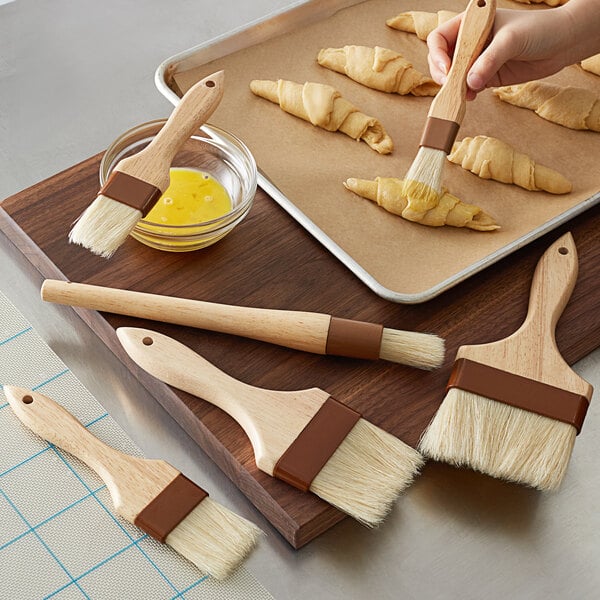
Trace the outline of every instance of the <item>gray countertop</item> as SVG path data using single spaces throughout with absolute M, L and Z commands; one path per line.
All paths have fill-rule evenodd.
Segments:
M 292 549 L 154 400 L 149 402 L 143 389 L 70 308 L 43 304 L 39 298 L 41 278 L 9 241 L 0 235 L 0 290 L 12 300 L 44 338 L 148 456 L 164 458 L 211 490 L 213 497 L 260 525 L 268 534 L 246 565 L 278 600 L 306 598 L 340 599 L 481 598 L 597 598 L 600 585 L 600 470 L 595 467 L 600 451 L 600 412 L 595 395 L 563 485 L 559 492 L 547 495 L 448 466 L 432 464 L 401 499 L 383 527 L 370 532 L 348 518 L 298 552 Z M 270 13 L 299 3 L 282 0 L 220 0 L 120 1 L 18 0 L 6 3 L 0 2 L 0 196 L 7 197 L 103 150 L 117 134 L 138 123 L 167 115 L 173 106 L 154 88 L 155 68 L 168 57 Z M 595 352 L 575 366 L 579 374 L 600 388 L 600 351 Z

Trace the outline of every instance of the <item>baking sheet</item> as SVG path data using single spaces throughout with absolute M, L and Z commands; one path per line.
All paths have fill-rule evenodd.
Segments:
M 431 98 L 406 97 L 370 90 L 342 75 L 322 68 L 315 61 L 321 47 L 336 47 L 351 44 L 391 47 L 411 60 L 416 68 L 427 74 L 426 44 L 414 35 L 387 28 L 385 19 L 405 10 L 462 10 L 467 3 L 461 0 L 405 2 L 390 0 L 371 0 L 334 11 L 349 2 L 313 2 L 227 37 L 204 44 L 166 60 L 156 71 L 158 89 L 173 101 L 201 77 L 223 68 L 226 74 L 225 98 L 210 121 L 242 137 L 254 154 L 262 173 L 259 184 L 378 295 L 396 302 L 413 303 L 426 301 L 599 202 L 600 177 L 597 166 L 600 137 L 596 132 L 571 130 L 546 121 L 529 111 L 500 102 L 489 89 L 470 104 L 457 139 L 480 134 L 497 136 L 544 165 L 557 169 L 574 181 L 573 193 L 557 196 L 543 192 L 529 192 L 515 186 L 484 180 L 448 162 L 444 170 L 444 184 L 452 193 L 492 214 L 502 227 L 499 232 L 485 233 L 448 227 L 432 228 L 410 223 L 345 190 L 342 183 L 348 177 L 404 176 L 414 158 Z M 366 113 L 378 117 L 395 142 L 394 153 L 382 157 L 365 145 L 338 133 L 325 132 L 280 110 L 276 105 L 253 95 L 248 86 L 252 79 L 281 79 L 329 83 Z M 549 79 L 558 83 L 586 87 L 600 93 L 600 79 L 574 65 Z M 514 3 L 500 1 L 499 5 L 515 8 Z M 295 15 L 299 26 L 292 26 Z

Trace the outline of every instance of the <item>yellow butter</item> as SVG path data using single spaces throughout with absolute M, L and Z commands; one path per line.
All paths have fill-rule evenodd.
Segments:
M 224 187 L 210 175 L 200 170 L 185 168 L 170 168 L 170 185 L 143 220 L 153 224 L 152 231 L 156 233 L 173 233 L 167 228 L 173 226 L 186 226 L 204 223 L 220 217 L 228 213 L 232 207 L 230 198 Z M 162 232 L 160 226 L 168 226 Z

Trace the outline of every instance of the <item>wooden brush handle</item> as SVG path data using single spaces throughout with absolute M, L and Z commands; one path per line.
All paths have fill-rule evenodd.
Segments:
M 468 5 L 463 15 L 450 70 L 446 81 L 432 102 L 428 116 L 450 121 L 460 124 L 463 119 L 466 108 L 466 95 L 467 87 L 466 80 L 469 69 L 481 51 L 491 31 L 496 11 L 496 0 L 471 0 Z
M 576 282 L 578 273 L 578 259 L 577 250 L 570 231 L 554 242 L 542 256 L 538 262 L 533 276 L 530 293 L 528 313 L 526 319 L 517 334 L 536 337 L 541 341 L 554 342 L 554 336 L 557 323 L 565 308 L 570 298 Z
M 142 459 L 125 454 L 103 443 L 93 435 L 68 411 L 52 399 L 37 392 L 13 386 L 4 386 L 4 392 L 11 407 L 19 420 L 36 434 L 80 459 L 98 474 L 106 484 L 118 513 L 132 522 L 140 511 L 155 497 L 178 475 L 178 471 L 164 461 Z
M 45 280 L 41 288 L 42 300 L 102 311 L 188 326 L 242 336 L 317 354 L 325 354 L 331 316 L 317 313 L 233 306 L 194 300 L 54 280 Z
M 298 391 L 275 391 L 255 387 L 239 381 L 223 372 L 188 347 L 169 337 L 150 330 L 136 328 L 122 327 L 117 329 L 117 335 L 126 352 L 140 367 L 167 384 L 202 398 L 226 412 L 239 424 L 248 436 L 253 446 L 257 465 L 260 469 L 272 475 L 276 462 L 330 395 L 316 388 Z
M 536 266 L 531 286 L 528 313 L 521 327 L 509 337 L 487 344 L 460 347 L 456 358 L 465 358 L 583 395 L 590 398 L 592 390 L 591 385 L 576 374 L 562 357 L 556 344 L 555 335 L 556 325 L 570 297 L 576 281 L 578 272 L 577 250 L 572 235 L 567 233 L 554 242 L 543 255 Z
M 171 113 L 167 121 L 148 146 L 141 151 L 120 161 L 114 170 L 135 174 L 137 178 L 153 185 L 164 191 L 169 184 L 169 170 L 174 157 L 185 142 L 212 114 L 217 107 L 223 95 L 224 71 L 219 71 L 201 80 L 187 91 Z

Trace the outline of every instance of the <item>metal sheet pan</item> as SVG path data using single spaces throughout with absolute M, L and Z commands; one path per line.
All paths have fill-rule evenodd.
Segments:
M 282 34 L 328 18 L 342 9 L 363 3 L 356 0 L 310 0 L 293 4 L 287 8 L 258 21 L 196 46 L 168 58 L 159 65 L 155 73 L 155 84 L 159 91 L 173 104 L 177 103 L 182 94 L 174 79 L 175 75 L 269 40 Z M 406 293 L 401 290 L 395 290 L 383 284 L 349 254 L 279 189 L 276 182 L 270 179 L 261 171 L 259 163 L 259 186 L 376 294 L 387 300 L 398 303 L 413 304 L 427 301 L 495 263 L 501 259 L 592 207 L 600 201 L 600 190 L 572 208 L 549 220 L 479 260 L 473 262 L 461 270 L 418 293 Z

